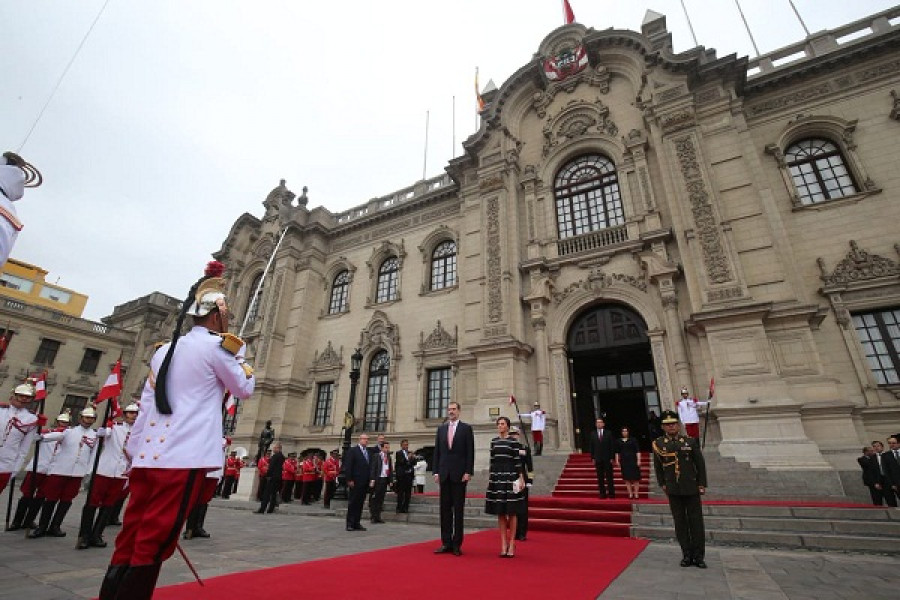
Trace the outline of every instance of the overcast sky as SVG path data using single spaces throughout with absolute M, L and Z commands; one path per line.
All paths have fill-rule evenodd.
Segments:
M 310 208 L 321 205 L 336 213 L 416 182 L 423 174 L 426 111 L 430 111 L 427 177 L 437 176 L 475 130 L 474 71 L 478 65 L 482 87 L 492 78 L 498 87 L 533 56 L 543 38 L 562 23 L 561 0 L 413 0 L 361 1 L 261 0 L 252 3 L 223 0 L 77 0 L 0 0 L 0 150 L 18 149 L 104 3 L 109 2 L 21 153 L 44 173 L 45 185 L 29 191 L 16 206 L 25 225 L 11 256 L 47 268 L 49 281 L 90 295 L 84 317 L 97 320 L 121 303 L 157 290 L 182 298 L 242 212 L 261 216 L 264 198 L 282 177 L 297 195 L 308 185 Z M 597 29 L 615 28 L 639 31 L 647 8 L 665 14 L 677 52 L 694 46 L 680 0 L 629 1 L 570 0 L 578 22 Z M 756 55 L 733 0 L 684 0 L 700 45 L 716 49 L 719 55 Z M 746 0 L 741 4 L 762 54 L 801 39 L 806 35 L 786 0 Z M 810 31 L 833 28 L 895 5 L 892 0 L 793 0 Z M 456 106 L 455 147 L 452 107 Z

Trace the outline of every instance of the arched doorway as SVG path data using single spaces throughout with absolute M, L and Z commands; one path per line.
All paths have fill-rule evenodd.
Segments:
M 576 443 L 582 451 L 589 451 L 589 437 L 594 430 L 596 417 L 604 417 L 608 428 L 618 434 L 622 426 L 628 426 L 631 432 L 640 442 L 642 449 L 648 449 L 651 441 L 648 420 L 650 410 L 660 415 L 660 403 L 650 343 L 645 322 L 635 311 L 618 304 L 604 304 L 591 307 L 576 318 L 567 335 L 567 349 L 572 368 L 573 410 Z

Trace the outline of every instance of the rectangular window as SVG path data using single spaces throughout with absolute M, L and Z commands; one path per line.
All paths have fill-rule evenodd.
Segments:
M 313 425 L 318 426 L 325 426 L 329 421 L 332 407 L 334 391 L 334 382 L 326 382 L 324 383 L 319 383 L 317 391 L 315 412 Z
M 33 282 L 17 276 L 6 273 L 2 273 L 0 276 L 0 286 L 21 291 L 27 293 L 31 291 L 33 286 Z
M 61 412 L 65 412 L 68 409 L 72 415 L 71 424 L 75 424 L 77 422 L 77 418 L 81 410 L 85 408 L 88 398 L 84 396 L 70 395 L 66 395 Z
M 898 372 L 900 368 L 900 308 L 860 313 L 852 315 L 854 327 L 864 350 L 867 361 L 879 385 L 894 385 L 900 383 Z
M 101 350 L 86 348 L 79 368 L 79 372 L 91 374 L 95 374 L 101 358 L 103 354 Z
M 447 368 L 433 369 L 428 371 L 428 386 L 426 404 L 426 418 L 437 419 L 445 416 L 447 408 L 451 400 L 451 368 Z
M 59 341 L 47 338 L 43 338 L 33 361 L 33 362 L 40 365 L 52 366 L 54 362 L 61 344 Z
M 64 304 L 68 303 L 71 297 L 70 293 L 48 286 L 43 286 L 39 294 L 40 297 Z

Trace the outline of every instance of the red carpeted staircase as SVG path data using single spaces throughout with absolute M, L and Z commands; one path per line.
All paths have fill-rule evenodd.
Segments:
M 571 454 L 550 497 L 530 497 L 529 502 L 529 529 L 561 532 L 588 533 L 607 536 L 626 537 L 630 535 L 632 509 L 632 500 L 629 500 L 618 467 L 614 467 L 614 480 L 616 499 L 600 499 L 595 469 L 589 454 Z M 645 453 L 641 455 L 642 476 L 639 491 L 640 498 L 648 498 L 649 455 Z

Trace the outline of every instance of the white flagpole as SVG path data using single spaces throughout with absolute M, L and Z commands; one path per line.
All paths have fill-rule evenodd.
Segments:
M 793 0 L 788 0 L 789 3 L 792 9 L 799 21 L 805 32 L 807 37 L 809 37 L 810 33 L 798 10 L 794 4 Z
M 750 29 L 740 4 L 738 0 L 734 0 L 740 14 L 742 20 L 749 36 L 757 57 L 760 56 L 760 53 Z
M 423 171 L 422 180 L 424 181 L 426 177 L 427 165 L 428 139 L 429 121 L 430 111 L 426 111 L 425 134 L 424 148 Z
M 686 18 L 693 41 L 695 47 L 699 46 L 695 33 L 693 26 L 685 5 L 684 0 L 681 0 L 681 5 Z
M 451 158 L 455 158 L 456 149 L 455 142 L 455 94 L 452 97 L 452 147 Z

